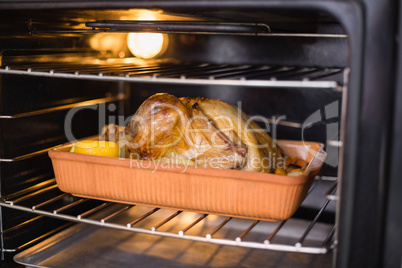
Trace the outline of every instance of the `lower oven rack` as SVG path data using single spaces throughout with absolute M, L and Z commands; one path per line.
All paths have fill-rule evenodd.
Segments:
M 279 222 L 272 222 L 258 221 L 219 216 L 210 214 L 204 214 L 151 207 L 114 203 L 82 198 L 78 198 L 62 192 L 58 189 L 54 178 L 41 184 L 5 197 L 0 202 L 0 206 L 64 220 L 138 233 L 173 238 L 224 245 L 289 252 L 295 252 L 315 254 L 324 254 L 330 251 L 336 244 L 334 237 L 335 227 L 333 222 L 320 222 L 319 219 L 326 213 L 327 205 L 334 201 L 330 199 L 323 199 L 317 213 L 308 220 L 293 218 Z M 232 222 L 241 222 L 241 229 L 234 232 L 226 230 Z M 318 176 L 310 191 L 313 191 L 316 186 L 323 183 L 328 183 L 328 178 Z M 329 183 L 334 186 L 329 187 L 328 195 L 334 194 L 336 190 L 332 177 Z M 193 232 L 199 225 L 208 226 L 202 231 Z M 295 225 L 298 232 L 294 234 Z M 120 219 L 124 216 L 124 220 Z

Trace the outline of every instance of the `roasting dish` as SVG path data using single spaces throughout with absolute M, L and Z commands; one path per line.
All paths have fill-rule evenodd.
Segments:
M 321 143 L 279 140 L 276 142 L 289 156 L 295 156 L 308 162 L 308 166 L 301 176 L 284 176 L 267 173 L 252 172 L 248 171 L 201 168 L 177 164 L 173 165 L 149 161 L 76 154 L 69 152 L 72 144 L 67 144 L 50 150 L 49 155 L 52 161 L 56 180 L 60 190 L 81 197 L 133 204 L 153 205 L 153 206 L 221 215 L 263 220 L 277 221 L 286 219 L 292 216 L 306 196 L 314 178 L 320 170 L 326 155 Z

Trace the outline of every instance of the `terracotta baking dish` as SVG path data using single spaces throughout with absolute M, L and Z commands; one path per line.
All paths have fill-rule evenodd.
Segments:
M 262 173 L 234 170 L 207 169 L 173 164 L 164 164 L 145 161 L 77 154 L 69 152 L 71 144 L 61 146 L 49 151 L 49 155 L 52 160 L 57 183 L 60 190 L 81 197 L 126 203 L 150 205 L 161 207 L 239 217 L 275 221 L 287 219 L 292 216 L 305 197 L 316 175 L 321 168 L 326 155 L 321 143 L 280 140 L 276 142 L 289 156 L 296 156 L 310 163 L 302 176 L 293 177 Z

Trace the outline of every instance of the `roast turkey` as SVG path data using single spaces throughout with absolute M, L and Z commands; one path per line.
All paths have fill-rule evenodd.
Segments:
M 210 168 L 233 169 L 262 172 L 272 172 L 277 168 L 284 168 L 284 153 L 275 143 L 268 134 L 246 116 L 241 110 L 234 106 L 218 99 L 196 98 L 178 98 L 168 93 L 161 93 L 152 96 L 144 101 L 125 128 L 125 133 L 116 136 L 124 137 L 126 156 L 132 159 L 149 160 L 156 160 L 160 159 L 173 163 L 185 163 L 191 165 Z

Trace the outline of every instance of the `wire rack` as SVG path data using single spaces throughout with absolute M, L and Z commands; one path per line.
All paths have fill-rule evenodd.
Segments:
M 324 200 L 313 217 L 307 220 L 293 218 L 280 222 L 256 221 L 169 209 L 107 202 L 97 200 L 78 198 L 59 190 L 54 179 L 53 179 L 1 198 L 0 206 L 36 214 L 42 217 L 51 217 L 76 222 L 139 233 L 226 245 L 281 251 L 325 254 L 336 244 L 334 237 L 335 227 L 333 223 L 324 223 L 319 220 L 328 211 L 328 205 L 335 201 L 334 188 L 326 195 L 331 198 Z M 32 61 L 28 64 L 12 63 L 0 68 L 0 74 L 109 81 L 161 83 L 198 85 L 228 85 L 233 86 L 305 88 L 341 91 L 344 70 L 337 68 L 311 68 L 256 65 L 200 64 L 178 62 L 125 60 L 111 62 L 99 60 L 95 63 L 90 60 L 70 58 L 71 62 L 65 62 L 63 57 L 59 62 Z M 29 113 L 14 115 L 2 115 L 3 120 L 45 113 L 49 110 L 41 110 Z M 12 162 L 45 153 L 47 149 L 39 152 L 18 157 L 14 159 L 0 159 L 4 162 Z M 14 252 L 23 249 L 37 241 L 31 241 L 15 249 L 4 249 L 4 251 Z M 111 99 L 94 100 L 100 103 L 119 100 L 123 97 L 116 96 Z M 323 180 L 319 179 L 313 184 L 312 189 Z M 206 227 L 201 231 L 195 231 L 200 225 Z M 232 222 L 241 227 L 233 229 Z M 69 109 L 68 105 L 59 109 Z M 165 228 L 173 224 L 175 228 Z M 5 233 L 13 231 L 9 229 L 2 232 Z M 94 104 L 84 102 L 80 105 Z M 52 235 L 56 231 L 52 231 L 48 236 Z M 223 235 L 229 233 L 233 236 Z
M 333 223 L 323 223 L 318 220 L 325 212 L 332 199 L 324 199 L 316 214 L 310 220 L 302 220 L 293 218 L 279 222 L 271 222 L 243 219 L 169 209 L 128 204 L 114 203 L 97 200 L 73 197 L 69 194 L 61 192 L 57 187 L 56 180 L 52 179 L 4 197 L 0 202 L 0 206 L 64 220 L 71 222 L 79 222 L 98 226 L 152 235 L 156 235 L 209 243 L 280 251 L 309 253 L 314 254 L 325 254 L 336 244 L 333 238 L 335 227 Z M 311 187 L 310 193 L 315 189 L 317 185 L 323 182 L 323 178 L 319 177 Z M 328 194 L 334 194 L 337 186 L 332 186 L 329 190 Z M 2 232 L 7 233 L 9 229 Z M 202 227 L 202 230 L 196 229 Z
M 156 61 L 142 61 L 127 59 L 115 62 L 98 61 L 99 63 L 82 64 L 61 62 L 40 62 L 28 64 L 24 64 L 8 65 L 0 68 L 0 74 L 7 74 L 49 77 L 111 81 L 141 82 L 171 84 L 204 85 L 219 85 L 238 86 L 261 87 L 283 87 L 326 89 L 342 91 L 342 78 L 343 69 L 339 68 L 320 68 L 298 67 L 255 65 L 237 65 L 202 63 L 200 64 L 176 62 Z

